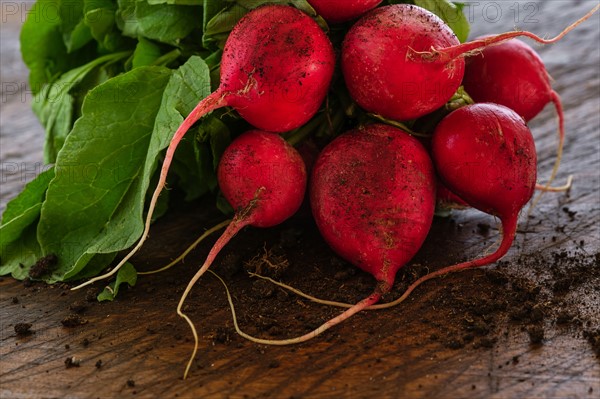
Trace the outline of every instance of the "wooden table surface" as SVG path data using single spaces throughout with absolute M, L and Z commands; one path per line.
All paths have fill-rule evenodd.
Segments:
M 137 285 L 112 303 L 86 302 L 89 291 L 70 292 L 65 284 L 27 286 L 6 276 L 0 283 L 0 398 L 242 397 L 295 398 L 596 398 L 600 397 L 600 353 L 591 333 L 600 331 L 600 283 L 598 259 L 600 241 L 600 15 L 596 15 L 556 45 L 538 48 L 564 102 L 567 125 L 566 149 L 557 182 L 572 174 L 576 180 L 570 194 L 545 194 L 529 220 L 524 216 L 513 248 L 498 268 L 511 282 L 493 285 L 490 274 L 477 269 L 427 283 L 398 309 L 361 314 L 310 343 L 289 347 L 276 347 L 253 344 L 235 335 L 222 286 L 212 277 L 204 278 L 188 300 L 188 311 L 199 329 L 201 345 L 189 379 L 182 380 L 183 368 L 193 346 L 187 325 L 174 313 L 179 296 L 210 243 L 193 253 L 189 262 L 168 273 L 140 278 Z M 18 54 L 18 31 L 27 2 L 16 2 L 17 14 L 2 1 L 1 47 L 2 91 L 0 136 L 1 178 L 0 209 L 42 168 L 43 131 L 29 109 L 31 98 L 26 86 L 27 72 Z M 304 284 L 301 275 L 319 271 L 318 279 L 332 284 L 332 295 L 347 288 L 358 297 L 366 291 L 352 285 L 356 281 L 372 281 L 360 273 L 351 273 L 347 281 L 339 277 L 340 269 L 310 223 L 299 219 L 271 230 L 246 230 L 236 238 L 229 255 L 272 245 L 289 231 L 301 231 L 302 239 L 288 254 L 292 269 L 284 280 Z M 598 1 L 551 1 L 541 2 L 470 2 L 473 36 L 520 27 L 550 37 L 593 7 Z M 451 220 L 436 220 L 428 241 L 413 263 L 399 273 L 399 282 L 420 266 L 435 268 L 480 254 L 497 241 L 494 219 L 475 211 L 457 212 Z M 242 272 L 227 273 L 224 255 L 216 266 L 223 273 L 238 304 L 243 327 L 254 332 L 252 325 L 267 324 L 275 338 L 301 333 L 296 324 L 320 322 L 338 312 L 285 294 L 265 295 L 264 301 L 278 301 L 271 314 L 261 314 L 262 302 L 251 295 L 259 286 Z M 172 213 L 156 224 L 150 241 L 135 263 L 150 268 L 169 259 L 222 217 L 203 202 Z M 462 335 L 457 344 L 445 339 L 458 330 L 443 324 L 452 318 L 469 321 L 482 297 L 489 303 L 509 288 L 515 292 L 516 281 L 526 282 L 539 301 L 524 318 L 493 316 L 491 339 Z M 530 125 L 537 141 L 540 177 L 549 176 L 555 150 L 556 120 L 550 105 Z M 570 290 L 561 293 L 557 277 L 575 263 L 590 277 L 568 282 Z M 14 325 L 24 322 L 32 324 L 30 336 L 17 336 Z M 572 323 L 564 327 L 557 306 L 568 306 Z M 83 324 L 66 328 L 61 321 L 76 312 Z M 456 307 L 456 298 L 474 301 L 467 313 Z M 531 316 L 538 305 L 548 309 L 540 321 Z M 536 326 L 543 330 L 543 339 L 536 341 L 532 332 Z M 78 367 L 67 367 L 65 359 L 74 359 Z M 505 298 L 506 303 L 518 305 L 519 298 Z M 247 297 L 250 305 L 241 304 Z

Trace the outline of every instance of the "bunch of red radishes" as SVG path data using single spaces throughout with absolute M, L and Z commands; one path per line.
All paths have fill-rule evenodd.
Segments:
M 301 155 L 278 134 L 303 126 L 316 114 L 326 98 L 336 67 L 336 54 L 328 36 L 312 18 L 292 6 L 266 5 L 252 10 L 234 27 L 223 50 L 220 88 L 199 103 L 177 131 L 169 147 L 150 206 L 144 235 L 134 250 L 120 264 L 124 264 L 146 239 L 155 204 L 163 187 L 176 146 L 189 128 L 204 115 L 219 107 L 230 106 L 256 128 L 236 138 L 222 156 L 218 170 L 219 187 L 236 214 L 183 295 L 182 302 L 194 283 L 207 270 L 223 246 L 244 226 L 267 227 L 277 225 L 293 215 L 301 206 L 308 182 L 310 202 L 315 221 L 325 240 L 340 256 L 376 277 L 378 283 L 374 293 L 311 333 L 295 339 L 271 342 L 282 344 L 305 341 L 378 301 L 392 287 L 397 270 L 409 261 L 421 247 L 432 223 L 436 201 L 436 187 L 440 184 L 464 204 L 500 218 L 504 236 L 498 249 L 489 256 L 448 267 L 420 279 L 409 291 L 422 282 L 442 273 L 489 264 L 504 256 L 514 240 L 519 212 L 531 198 L 536 187 L 536 151 L 531 133 L 526 124 L 549 102 L 555 102 L 560 118 L 560 149 L 563 141 L 562 111 L 557 94 L 551 89 L 544 65 L 533 50 L 513 37 L 526 36 L 543 43 L 552 43 L 593 13 L 597 7 L 554 39 L 544 40 L 528 32 L 510 32 L 482 38 L 463 44 L 440 18 L 420 7 L 402 4 L 377 7 L 382 0 L 308 1 L 331 24 L 358 19 L 345 34 L 339 56 L 341 74 L 349 95 L 361 109 L 391 123 L 370 121 L 339 135 L 320 152 L 309 178 Z M 397 122 L 425 118 L 444 106 L 463 84 L 476 103 L 457 108 L 438 122 L 430 139 L 418 140 L 406 130 L 391 125 Z M 528 93 L 528 97 L 514 96 L 513 92 Z

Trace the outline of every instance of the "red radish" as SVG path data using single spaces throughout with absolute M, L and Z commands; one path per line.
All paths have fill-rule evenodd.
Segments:
M 373 275 L 379 283 L 378 291 L 387 292 L 393 284 L 396 272 L 410 260 L 421 246 L 430 228 L 434 207 L 435 181 L 431 160 L 426 150 L 419 141 L 400 129 L 382 124 L 373 124 L 347 133 L 336 139 L 323 150 L 313 169 L 310 194 L 313 213 L 319 230 L 332 249 L 345 259 Z
M 395 4 L 374 9 L 358 21 L 348 32 L 343 42 L 341 63 L 343 75 L 350 94 L 357 104 L 369 112 L 378 114 L 388 119 L 407 120 L 424 116 L 445 104 L 457 90 L 463 78 L 465 63 L 463 58 L 492 45 L 519 36 L 526 36 L 542 43 L 554 43 L 600 8 L 598 5 L 582 18 L 571 25 L 553 39 L 545 40 L 529 32 L 521 31 L 509 32 L 461 44 L 452 31 L 443 21 L 432 13 L 420 7 L 404 4 Z
M 562 103 L 558 94 L 552 89 L 548 73 L 541 58 L 530 46 L 517 39 L 512 39 L 498 45 L 483 49 L 481 53 L 469 58 L 467 62 L 463 84 L 473 99 L 478 102 L 490 102 L 503 105 L 514 110 L 528 122 L 532 119 L 551 101 L 555 106 L 559 122 L 559 140 L 557 157 L 549 184 L 553 179 L 560 164 L 564 140 L 564 120 Z
M 316 223 L 323 237 L 336 253 L 356 266 L 373 275 L 378 283 L 373 293 L 344 312 L 311 332 L 300 337 L 284 340 L 263 340 L 244 335 L 248 339 L 264 344 L 285 345 L 307 341 L 373 304 L 392 288 L 397 271 L 413 257 L 422 245 L 431 226 L 435 204 L 435 176 L 430 156 L 419 141 L 400 129 L 385 124 L 373 124 L 342 134 L 322 150 L 311 175 L 310 190 L 311 205 Z
M 352 20 L 359 17 L 374 8 L 382 2 L 382 0 L 308 0 L 309 4 L 329 23 L 335 24 Z
M 281 5 L 266 5 L 252 10 L 242 18 L 230 33 L 223 52 L 220 71 L 221 81 L 219 88 L 199 103 L 185 119 L 175 133 L 167 150 L 162 167 L 159 181 L 152 197 L 146 219 L 144 232 L 138 243 L 124 259 L 108 273 L 90 280 L 74 289 L 79 288 L 112 275 L 140 249 L 148 235 L 153 213 L 159 196 L 166 183 L 166 179 L 177 145 L 191 126 L 204 115 L 220 107 L 231 106 L 246 120 L 259 129 L 275 132 L 289 131 L 306 123 L 317 111 L 324 99 L 334 71 L 335 59 L 332 45 L 326 34 L 312 18 L 294 7 Z
M 514 111 L 504 106 L 490 103 L 481 103 L 463 107 L 451 113 L 440 122 L 435 131 L 432 140 L 432 156 L 439 175 L 447 187 L 471 206 L 499 218 L 503 228 L 503 236 L 499 248 L 490 255 L 439 270 L 426 279 L 453 271 L 486 265 L 496 261 L 506 254 L 515 237 L 519 212 L 531 198 L 535 189 L 536 173 L 536 153 L 533 137 L 523 119 Z
M 257 130 L 252 130 L 241 135 L 230 144 L 223 154 L 218 167 L 218 176 L 219 186 L 225 198 L 235 210 L 235 214 L 231 222 L 210 251 L 203 265 L 189 283 L 184 292 L 177 308 L 178 314 L 186 320 L 193 330 L 195 341 L 194 351 L 185 371 L 184 378 L 188 373 L 191 363 L 195 356 L 198 344 L 198 338 L 193 323 L 181 310 L 185 299 L 194 285 L 210 266 L 223 247 L 245 226 L 270 227 L 282 223 L 298 210 L 303 200 L 307 181 L 305 165 L 299 153 L 279 135 Z
M 427 114 L 442 106 L 449 100 L 459 87 L 464 73 L 464 61 L 461 57 L 446 64 L 442 63 L 423 62 L 419 59 L 408 59 L 408 50 L 424 51 L 433 48 L 444 48 L 460 44 L 459 40 L 448 26 L 439 18 L 423 8 L 404 4 L 398 4 L 376 8 L 354 24 L 345 37 L 342 48 L 341 66 L 345 81 L 352 98 L 364 109 L 390 119 L 399 120 L 413 119 Z

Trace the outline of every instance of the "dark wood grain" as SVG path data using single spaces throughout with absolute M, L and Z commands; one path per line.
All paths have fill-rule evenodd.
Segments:
M 600 393 L 600 362 L 581 331 L 600 328 L 600 279 L 585 282 L 560 297 L 585 321 L 580 330 L 558 325 L 553 317 L 545 319 L 543 345 L 532 345 L 525 326 L 500 317 L 494 325 L 497 340 L 489 348 L 470 345 L 451 350 L 430 337 L 444 332 L 444 326 L 435 326 L 436 319 L 465 317 L 442 300 L 453 288 L 476 297 L 478 288 L 485 287 L 484 271 L 469 271 L 431 282 L 417 291 L 403 306 L 384 312 L 364 312 L 312 342 L 292 347 L 273 347 L 253 344 L 235 335 L 222 286 L 208 275 L 192 293 L 186 309 L 198 327 L 202 345 L 188 381 L 180 378 L 192 347 L 191 332 L 174 311 L 181 292 L 208 248 L 208 241 L 172 273 L 142 277 L 136 286 L 111 303 L 86 302 L 86 291 L 71 292 L 64 285 L 23 287 L 23 283 L 5 277 L 0 284 L 0 398 L 227 397 L 388 398 L 596 398 Z M 523 216 L 518 235 L 502 271 L 516 280 L 523 278 L 551 292 L 556 270 L 568 266 L 552 258 L 552 254 L 568 252 L 572 258 L 594 259 L 600 248 L 600 19 L 598 14 L 556 45 L 538 48 L 566 106 L 567 134 L 565 153 L 557 182 L 573 174 L 576 182 L 569 194 L 545 194 L 529 219 Z M 4 1 L 1 29 L 2 73 L 2 105 L 0 133 L 0 153 L 2 168 L 0 202 L 1 209 L 42 166 L 43 131 L 29 109 L 25 70 L 17 50 L 21 15 L 7 15 Z M 540 2 L 475 2 L 472 36 L 519 27 L 551 37 L 595 5 L 595 1 L 552 1 Z M 437 267 L 480 254 L 496 242 L 499 235 L 492 217 L 473 211 L 455 213 L 452 223 L 437 220 L 427 244 L 399 279 L 409 276 L 413 267 Z M 281 294 L 266 300 L 277 301 L 266 315 L 259 306 L 244 305 L 255 286 L 243 272 L 229 276 L 221 265 L 239 310 L 243 329 L 264 335 L 256 326 L 270 323 L 281 327 L 275 338 L 302 331 L 302 325 L 334 315 L 337 311 Z M 326 266 L 332 256 L 310 223 L 296 220 L 272 230 L 247 230 L 235 239 L 228 254 L 245 254 L 277 241 L 283 230 L 300 227 L 305 233 L 302 246 L 292 249 L 290 280 L 308 291 L 322 279 L 335 282 Z M 148 269 L 162 264 L 179 252 L 201 232 L 221 219 L 209 204 L 174 211 L 155 225 L 151 239 L 135 263 Z M 531 124 L 539 153 L 541 178 L 550 175 L 556 140 L 556 120 L 550 105 Z M 60 321 L 74 312 L 72 304 L 85 304 L 81 326 L 65 327 Z M 18 323 L 32 323 L 30 336 L 17 336 L 13 327 Z M 359 299 L 361 291 L 338 281 L 334 291 L 347 289 Z M 547 258 L 549 264 L 528 268 L 528 260 Z M 488 236 L 476 232 L 480 223 L 492 225 Z M 66 368 L 65 360 L 74 357 L 80 367 Z M 495 23 L 495 9 L 502 10 L 502 17 Z M 317 272 L 313 280 L 298 277 Z M 494 290 L 480 294 L 502 295 Z

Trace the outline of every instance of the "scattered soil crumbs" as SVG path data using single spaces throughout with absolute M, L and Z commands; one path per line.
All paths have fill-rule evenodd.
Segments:
M 97 297 L 98 293 L 97 289 L 93 288 L 90 288 L 86 290 L 85 299 L 88 302 L 92 303 L 96 303 L 97 301 Z
M 15 333 L 19 336 L 27 336 L 33 333 L 33 331 L 31 331 L 32 324 L 30 323 L 17 323 L 14 327 L 14 329 Z
M 53 271 L 53 270 L 57 264 L 58 260 L 57 256 L 54 254 L 48 254 L 37 261 L 30 269 L 28 274 L 30 278 L 34 279 L 38 279 L 48 274 Z
M 499 262 L 496 267 L 470 271 L 469 278 L 465 272 L 455 280 L 450 275 L 437 292 L 428 296 L 426 306 L 436 307 L 436 320 L 421 319 L 423 323 L 430 325 L 434 331 L 430 336 L 430 340 L 439 342 L 449 349 L 460 349 L 468 345 L 475 347 L 492 347 L 501 333 L 499 326 L 511 325 L 527 334 L 532 346 L 543 345 L 546 338 L 546 328 L 552 324 L 571 331 L 574 336 L 585 336 L 600 360 L 600 316 L 597 312 L 597 304 L 600 299 L 600 281 L 599 254 L 592 255 L 576 252 L 559 251 L 546 256 L 540 254 L 523 257 L 511 262 Z M 460 285 L 452 285 L 454 281 L 460 281 Z
M 87 319 L 82 318 L 79 314 L 73 313 L 67 316 L 61 320 L 62 325 L 66 327 L 76 327 L 87 323 Z
M 492 348 L 503 335 L 507 334 L 506 328 L 521 332 L 533 347 L 543 345 L 550 335 L 547 329 L 554 325 L 580 338 L 583 332 L 592 345 L 597 341 L 600 321 L 593 310 L 584 311 L 583 304 L 590 295 L 600 295 L 597 288 L 600 284 L 599 255 L 576 250 L 573 252 L 562 251 L 530 254 L 517 259 L 498 263 L 494 266 L 460 273 L 431 281 L 416 290 L 409 299 L 414 305 L 407 317 L 416 319 L 428 332 L 425 337 L 430 342 L 436 342 L 446 348 L 457 350 L 465 348 Z M 348 303 L 354 303 L 370 294 L 376 283 L 374 279 L 336 256 L 322 244 L 318 244 L 303 229 L 284 227 L 269 240 L 267 235 L 259 236 L 264 240 L 242 261 L 245 271 L 273 278 L 319 298 Z M 339 309 L 316 305 L 266 281 L 250 277 L 241 270 L 227 280 L 232 291 L 241 328 L 251 335 L 276 338 L 296 336 L 312 330 L 339 313 Z M 428 265 L 441 263 L 426 256 L 399 271 L 393 290 L 382 299 L 388 302 L 400 296 L 413 281 L 432 270 Z M 214 342 L 225 343 L 239 338 L 234 333 L 226 334 L 226 330 L 215 327 Z M 482 235 L 491 234 L 491 228 L 486 223 L 478 223 L 477 228 Z M 431 314 L 431 309 L 435 309 L 435 318 L 419 317 L 423 314 Z M 394 331 L 380 331 L 384 335 L 392 335 Z

